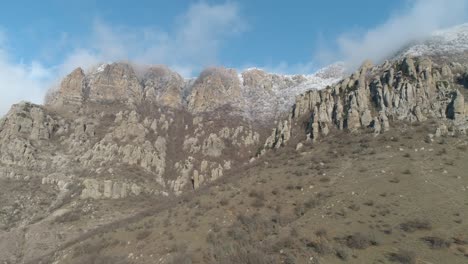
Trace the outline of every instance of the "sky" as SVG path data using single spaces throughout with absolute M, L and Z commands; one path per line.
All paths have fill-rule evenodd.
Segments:
M 0 115 L 7 111 L 11 104 L 24 100 L 41 103 L 45 94 L 50 87 L 57 86 L 61 78 L 77 67 L 89 69 L 100 63 L 119 61 L 129 61 L 144 65 L 165 64 L 186 77 L 194 77 L 206 66 L 225 66 L 240 70 L 251 67 L 259 67 L 271 72 L 291 74 L 295 73 L 310 74 L 324 66 L 337 61 L 345 62 L 351 68 L 358 66 L 366 58 L 378 63 L 409 42 L 428 36 L 433 31 L 468 21 L 468 0 L 394 0 L 390 1 L 358 0 L 351 1 L 337 0 L 320 1 L 312 0 L 222 0 L 132 1 L 116 0 L 112 1 L 84 0 L 76 1 L 54 0 L 31 1 L 17 0 L 3 3 L 0 12 Z

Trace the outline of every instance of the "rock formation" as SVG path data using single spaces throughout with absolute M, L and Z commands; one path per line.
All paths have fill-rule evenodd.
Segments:
M 372 67 L 369 63 L 365 63 L 362 67 L 348 78 L 324 90 L 311 90 L 297 97 L 293 112 L 288 121 L 296 123 L 296 128 L 300 121 L 306 118 L 305 132 L 312 140 L 316 140 L 321 136 L 326 136 L 331 129 L 346 130 L 355 132 L 361 129 L 370 128 L 377 134 L 384 132 L 390 128 L 390 120 L 397 121 L 422 122 L 430 118 L 442 120 L 452 120 L 454 124 L 466 124 L 467 116 L 465 112 L 466 106 L 460 86 L 456 83 L 452 70 L 456 65 L 451 68 L 445 64 L 441 66 L 435 64 L 428 58 L 422 57 L 415 60 L 409 56 L 393 63 L 387 62 L 380 66 Z M 284 139 L 289 138 L 290 129 L 284 129 L 284 126 L 278 126 L 267 141 L 265 147 L 276 147 L 285 143 Z M 460 133 L 465 133 L 466 125 L 462 125 L 457 128 Z

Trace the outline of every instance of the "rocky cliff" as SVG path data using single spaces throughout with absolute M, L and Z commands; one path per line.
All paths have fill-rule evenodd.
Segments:
M 372 129 L 376 135 L 390 129 L 392 123 L 401 121 L 414 122 L 423 122 L 429 119 L 438 120 L 442 127 L 449 126 L 450 134 L 466 134 L 467 127 L 468 107 L 463 99 L 466 92 L 464 77 L 468 67 L 459 63 L 443 64 L 436 64 L 428 57 L 406 57 L 399 60 L 385 63 L 375 67 L 369 62 L 364 63 L 362 67 L 349 77 L 324 90 L 312 90 L 298 96 L 290 117 L 275 129 L 265 144 L 265 148 L 274 148 L 285 144 L 290 137 L 292 127 L 306 134 L 306 138 L 316 142 L 320 137 L 328 135 L 332 130 L 346 130 L 352 132 L 357 132 L 362 129 Z
M 77 208 L 82 211 L 95 205 L 94 201 L 121 201 L 143 197 L 150 200 L 190 193 L 246 166 L 264 154 L 284 146 L 300 148 L 307 140 L 319 145 L 322 138 L 341 130 L 355 133 L 372 132 L 376 137 L 401 123 L 437 122 L 439 128 L 428 135 L 429 140 L 442 136 L 466 134 L 468 113 L 466 80 L 468 64 L 444 62 L 430 57 L 407 57 L 375 66 L 366 61 L 355 73 L 321 90 L 313 89 L 296 96 L 295 102 L 278 100 L 280 92 L 310 84 L 310 80 L 303 76 L 280 76 L 253 69 L 239 75 L 233 70 L 218 68 L 207 69 L 195 80 L 186 80 L 165 67 L 156 66 L 137 73 L 132 65 L 120 63 L 106 65 L 88 74 L 78 68 L 63 80 L 59 89 L 50 94 L 46 105 L 42 106 L 24 102 L 14 105 L 5 117 L 0 120 L 0 179 L 37 189 L 32 196 L 22 192 L 2 209 L 1 228 L 8 231 L 0 234 L 2 238 L 13 239 L 28 249 L 27 254 L 18 248 L 5 258 L 31 260 L 37 254 L 48 253 L 40 240 L 24 240 L 25 237 L 47 236 L 47 248 L 52 250 L 62 243 L 60 229 L 54 229 L 57 234 L 44 233 L 42 224 L 68 217 Z M 89 226 L 109 223 L 110 215 L 96 209 L 88 209 L 102 215 Z M 67 239 L 74 239 L 82 236 L 79 229 L 67 230 Z M 116 218 L 132 213 L 134 206 L 114 212 Z

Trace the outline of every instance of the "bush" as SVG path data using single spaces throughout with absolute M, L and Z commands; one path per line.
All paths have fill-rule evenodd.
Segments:
M 427 237 L 423 237 L 422 240 L 427 244 L 428 244 L 431 249 L 439 249 L 446 248 L 450 247 L 451 243 L 452 242 L 443 238 L 433 236 L 429 236 Z
M 256 198 L 263 200 L 265 199 L 265 197 L 264 192 L 260 191 L 253 190 L 249 193 L 249 197 Z
M 348 260 L 348 256 L 349 256 L 348 252 L 343 248 L 338 248 L 340 249 L 335 249 L 335 255 L 340 259 L 344 261 Z
M 323 228 L 318 229 L 315 233 L 315 235 L 322 238 L 326 238 L 328 235 L 327 230 Z
M 416 254 L 413 252 L 405 250 L 401 250 L 401 248 L 399 251 L 395 253 L 391 253 L 388 255 L 388 259 L 393 262 L 397 262 L 403 264 L 416 264 Z
M 138 240 L 142 240 L 146 238 L 151 235 L 152 232 L 148 230 L 144 230 L 146 231 L 139 232 L 136 236 L 137 241 Z
M 254 244 L 249 242 L 243 243 L 229 243 L 231 244 L 223 243 L 219 243 L 214 247 L 210 263 L 237 264 L 241 263 L 252 264 L 271 264 L 276 263 L 271 256 L 266 254 Z
M 221 206 L 225 206 L 229 204 L 229 200 L 226 198 L 224 198 L 220 200 L 220 204 Z
M 376 245 L 377 243 L 376 241 L 367 236 L 360 233 L 356 233 L 354 234 L 346 237 L 345 240 L 346 245 L 350 248 L 355 249 L 364 249 L 372 245 Z
M 252 202 L 251 206 L 252 205 L 253 207 L 260 208 L 264 206 L 264 201 L 262 199 L 257 198 Z
M 327 255 L 333 253 L 333 249 L 331 248 L 326 240 L 320 239 L 322 240 L 308 242 L 306 245 L 307 245 L 307 247 L 311 248 L 317 253 L 321 255 Z
M 432 226 L 428 220 L 416 219 L 412 220 L 410 220 L 406 222 L 400 224 L 400 227 L 403 231 L 411 233 L 416 231 L 419 230 L 428 230 L 432 229 Z
M 54 222 L 57 223 L 63 223 L 74 222 L 79 220 L 81 216 L 81 213 L 78 211 L 69 211 L 55 218 Z

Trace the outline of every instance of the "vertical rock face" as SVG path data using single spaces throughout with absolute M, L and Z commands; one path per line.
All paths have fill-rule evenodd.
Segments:
M 185 83 L 184 79 L 178 74 L 172 71 L 165 66 L 155 66 L 149 68 L 144 75 L 142 81 L 143 87 L 145 94 L 145 98 L 149 101 L 155 103 L 160 103 L 163 105 L 175 108 L 180 108 L 182 105 L 182 94 Z
M 97 102 L 102 101 L 127 101 L 137 103 L 141 101 L 143 96 L 142 88 L 136 75 L 133 69 L 129 64 L 123 63 L 112 63 L 114 64 L 103 65 L 94 73 L 89 76 L 88 84 L 85 90 L 85 95 L 88 100 Z
M 193 85 L 191 94 L 188 99 L 188 109 L 194 113 L 209 111 L 223 106 L 229 103 L 236 103 L 239 101 L 241 93 L 239 78 L 236 71 L 232 69 L 220 68 L 209 68 L 202 72 Z
M 50 93 L 46 99 L 46 103 L 52 105 L 56 105 L 60 106 L 70 104 L 81 104 L 84 99 L 83 93 L 85 88 L 85 74 L 81 68 L 77 68 L 63 79 L 58 90 Z

